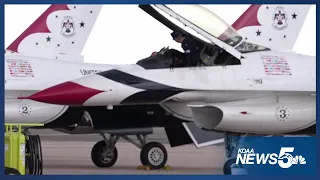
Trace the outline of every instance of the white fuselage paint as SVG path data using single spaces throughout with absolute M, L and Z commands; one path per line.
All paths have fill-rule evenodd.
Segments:
M 284 94 L 279 96 L 271 96 L 230 102 L 210 103 L 203 105 L 191 105 L 193 116 L 196 124 L 200 127 L 204 127 L 209 130 L 229 131 L 233 132 L 246 133 L 248 132 L 256 134 L 281 134 L 303 130 L 316 124 L 316 101 L 315 97 L 303 95 L 304 94 Z M 207 114 L 203 117 L 203 110 L 205 110 Z
M 117 66 L 113 65 L 82 63 L 72 61 L 64 61 L 27 56 L 16 54 L 10 54 L 5 56 L 5 122 L 10 123 L 48 123 L 60 117 L 68 108 L 68 106 L 50 104 L 32 101 L 33 100 L 20 100 L 16 97 L 27 96 L 44 89 L 57 84 L 101 71 L 108 70 Z M 29 62 L 35 77 L 15 77 L 10 74 L 7 60 L 23 60 Z M 23 107 L 27 105 L 27 109 Z
M 152 81 L 169 86 L 182 89 L 187 89 L 192 91 L 180 93 L 165 100 L 178 99 L 185 102 L 195 102 L 230 101 L 234 100 L 245 99 L 261 94 L 283 92 L 290 92 L 303 93 L 307 95 L 316 91 L 315 70 L 315 57 L 303 56 L 297 56 L 287 53 L 277 53 L 267 51 L 247 54 L 247 58 L 242 60 L 240 65 L 201 67 L 192 67 L 167 69 L 145 70 L 137 65 L 130 65 L 117 68 L 123 72 Z M 74 80 L 72 81 L 78 84 L 95 89 L 107 91 L 94 96 L 87 100 L 83 105 L 94 106 L 117 105 L 130 95 L 143 90 L 123 85 L 111 80 L 102 77 L 98 75 L 93 75 Z M 263 63 L 261 56 L 271 56 L 284 57 L 289 65 L 292 75 L 266 75 Z
M 177 102 L 169 101 L 160 103 L 163 108 L 172 113 L 177 117 L 186 120 L 192 121 L 192 110 L 186 105 L 234 101 L 243 103 L 243 101 L 248 100 L 254 101 L 253 104 L 258 105 L 264 101 L 269 101 L 275 98 L 286 97 L 291 101 L 296 102 L 303 96 L 308 96 L 315 93 L 316 78 L 315 77 L 315 57 L 304 56 L 287 53 L 277 53 L 266 51 L 246 54 L 246 59 L 241 60 L 241 65 L 185 68 L 146 70 L 135 64 L 130 65 L 116 66 L 101 64 L 92 64 L 72 62 L 29 57 L 18 55 L 11 55 L 6 57 L 6 59 L 23 60 L 29 61 L 32 67 L 34 77 L 12 77 L 8 70 L 8 65 L 5 61 L 5 95 L 6 99 L 5 118 L 6 122 L 46 123 L 52 121 L 62 115 L 69 106 L 54 105 L 26 100 L 18 100 L 17 97 L 30 95 L 36 92 L 60 83 L 67 81 L 72 81 L 95 88 L 104 90 L 112 88 L 115 93 L 111 95 L 110 92 L 102 93 L 89 99 L 84 105 L 116 105 L 129 96 L 135 93 L 143 90 L 123 85 L 107 79 L 92 74 L 98 72 L 116 68 L 121 71 L 159 83 L 175 87 L 187 89 L 192 89 L 193 91 L 180 93 L 168 98 Z M 263 64 L 262 55 L 284 57 L 289 65 L 292 75 L 284 76 L 267 76 L 264 70 Z M 21 114 L 23 104 L 29 104 L 31 111 L 28 115 Z M 84 76 L 88 76 L 79 82 L 76 79 Z M 97 81 L 91 81 L 96 76 Z M 234 127 L 237 127 L 237 123 L 233 123 Z M 263 80 L 260 85 L 258 80 Z
M 295 114 L 294 121 L 285 121 L 291 124 L 286 127 L 294 129 L 294 123 L 302 126 L 315 119 L 315 95 L 308 101 L 303 101 L 305 104 L 297 105 L 302 99 L 310 99 L 309 94 L 316 95 L 315 57 L 304 56 L 295 54 L 265 51 L 261 52 L 242 54 L 233 47 L 219 40 L 210 33 L 203 23 L 201 28 L 192 23 L 192 18 L 183 17 L 164 5 L 154 5 L 160 14 L 169 16 L 180 22 L 180 27 L 188 32 L 185 28 L 186 26 L 199 35 L 207 42 L 217 45 L 235 57 L 241 60 L 241 65 L 185 68 L 146 70 L 137 65 L 125 65 L 118 68 L 120 70 L 136 76 L 167 85 L 180 88 L 194 90 L 177 94 L 160 103 L 163 108 L 169 112 L 173 113 L 176 117 L 190 121 L 195 120 L 189 105 L 206 105 L 215 107 L 222 104 L 231 104 L 241 107 L 250 107 L 249 110 L 260 112 L 259 105 L 269 103 L 276 105 L 267 107 L 271 109 L 265 114 L 245 119 L 249 122 L 243 124 L 230 113 L 228 108 L 223 112 L 230 116 L 222 120 L 216 129 L 221 130 L 231 130 L 224 125 L 232 123 L 233 131 L 243 132 L 243 127 L 248 127 L 257 131 L 278 132 L 284 127 L 279 126 L 278 122 L 268 116 L 272 113 L 273 108 L 279 105 L 296 104 L 295 109 L 308 114 L 301 117 Z M 48 104 L 27 100 L 18 100 L 17 97 L 28 96 L 51 86 L 68 81 L 74 81 L 83 76 L 88 76 L 77 83 L 92 86 L 102 90 L 112 90 L 97 95 L 84 102 L 87 106 L 106 105 L 116 105 L 129 96 L 143 90 L 121 84 L 92 74 L 100 71 L 104 71 L 118 67 L 114 65 L 78 63 L 70 59 L 79 59 L 74 54 L 82 49 L 101 8 L 100 6 L 84 6 L 77 9 L 94 8 L 95 16 L 90 15 L 90 21 L 85 22 L 87 27 L 82 33 L 77 32 L 77 46 L 64 44 L 58 53 L 56 47 L 43 46 L 34 48 L 34 39 L 44 39 L 48 34 L 39 33 L 35 36 L 29 36 L 22 44 L 19 51 L 29 54 L 52 58 L 54 56 L 59 59 L 47 59 L 16 54 L 5 55 L 5 121 L 20 123 L 45 123 L 52 122 L 66 112 L 69 106 Z M 285 57 L 292 73 L 290 76 L 266 76 L 261 55 Z M 33 77 L 15 77 L 10 74 L 7 60 L 26 60 L 32 68 Z M 246 125 L 252 120 L 257 118 L 264 123 L 271 121 L 272 128 L 260 129 L 254 125 Z M 273 37 L 273 43 L 279 41 L 287 45 L 293 43 L 283 42 L 282 38 Z M 300 12 L 299 20 L 303 21 L 302 8 L 294 12 Z M 294 41 L 294 31 L 290 29 L 290 40 Z M 75 17 L 83 17 L 83 11 L 78 11 Z M 214 18 L 219 21 L 214 26 L 221 25 L 224 30 L 222 20 Z M 258 17 L 269 17 L 258 13 Z M 55 22 L 48 19 L 50 26 Z M 194 8 L 195 12 L 199 12 L 200 8 Z M 304 107 L 310 107 L 308 111 L 304 111 Z M 289 25 L 295 29 L 299 32 L 299 28 Z M 70 11 L 59 11 L 64 14 Z M 56 39 L 62 37 L 58 34 Z M 245 55 L 245 59 L 240 58 Z M 278 100 L 287 99 L 284 101 Z

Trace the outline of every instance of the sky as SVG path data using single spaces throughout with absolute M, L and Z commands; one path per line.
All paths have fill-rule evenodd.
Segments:
M 84 48 L 82 55 L 84 55 L 85 62 L 89 63 L 110 64 L 128 64 L 135 63 L 139 60 L 144 58 L 150 56 L 153 51 L 157 51 L 166 45 L 176 49 L 181 50 L 180 44 L 173 41 L 170 35 L 172 31 L 148 15 L 135 5 L 104 5 L 100 14 Z M 11 43 L 49 7 L 49 5 L 5 5 L 5 48 Z M 316 8 L 314 4 L 311 8 L 304 25 L 297 40 L 293 51 L 302 54 L 316 56 Z M 230 26 L 250 5 L 203 5 L 207 8 L 212 11 L 226 21 Z

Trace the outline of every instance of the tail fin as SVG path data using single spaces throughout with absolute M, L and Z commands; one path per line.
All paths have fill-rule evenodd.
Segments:
M 97 18 L 101 11 L 102 5 L 75 5 L 71 4 L 57 5 L 52 5 L 21 34 L 13 43 L 8 46 L 7 51 L 14 53 L 20 53 L 25 55 L 48 58 L 58 58 L 58 56 L 76 57 L 76 55 L 80 55 L 95 23 Z
M 274 50 L 285 51 L 292 50 L 298 37 L 311 6 L 312 5 L 251 5 L 232 25 L 247 41 L 262 45 L 270 48 Z

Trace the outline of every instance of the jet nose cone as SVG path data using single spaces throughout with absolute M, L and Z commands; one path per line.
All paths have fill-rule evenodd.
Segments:
M 40 102 L 53 104 L 64 105 L 81 105 L 90 98 L 104 91 L 88 88 L 73 82 L 64 82 L 66 83 L 59 84 L 38 92 L 28 97 L 20 97 L 17 99 L 28 99 Z

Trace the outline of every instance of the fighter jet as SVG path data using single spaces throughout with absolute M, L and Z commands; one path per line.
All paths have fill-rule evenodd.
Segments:
M 97 16 L 100 6 L 67 5 L 67 9 L 56 9 L 58 5 L 52 5 L 43 16 L 41 23 L 51 22 L 60 24 L 59 30 L 54 26 L 48 26 L 49 31 L 34 33 L 29 29 L 29 33 L 19 37 L 7 50 L 19 53 L 6 55 L 6 89 L 5 122 L 22 122 L 45 123 L 45 128 L 57 129 L 71 134 L 82 133 L 101 133 L 105 140 L 98 142 L 93 148 L 91 156 L 94 163 L 99 167 L 110 167 L 116 162 L 117 156 L 116 142 L 122 137 L 132 142 L 126 135 L 144 135 L 150 133 L 146 128 L 153 127 L 164 127 L 172 147 L 194 142 L 200 148 L 198 134 L 208 133 L 195 127 L 194 123 L 203 129 L 216 131 L 244 133 L 249 133 L 253 130 L 262 134 L 275 134 L 293 130 L 297 131 L 304 127 L 315 125 L 313 115 L 315 88 L 315 74 L 314 57 L 277 52 L 271 49 L 284 50 L 292 48 L 303 24 L 310 6 L 278 5 L 252 5 L 236 22 L 235 28 L 239 31 L 243 31 L 242 35 L 212 12 L 198 5 L 167 6 L 163 5 L 139 5 L 141 9 L 172 30 L 187 34 L 203 47 L 202 60 L 196 67 L 171 67 L 173 58 L 168 55 L 169 48 L 164 48 L 155 54 L 132 65 L 115 66 L 82 63 L 66 60 L 56 61 L 55 57 L 67 57 L 61 53 L 79 54 L 82 49 L 89 32 L 81 37 L 82 28 L 88 27 L 82 18 L 91 19 L 91 27 L 95 23 L 89 15 Z M 160 143 L 154 142 L 146 143 L 141 137 L 140 142 L 142 164 L 151 166 L 156 169 L 164 166 L 167 159 L 166 149 Z M 297 118 L 292 104 L 297 103 L 297 98 L 306 104 L 293 106 L 306 109 L 304 116 L 305 121 L 290 122 Z M 55 41 L 59 50 L 55 50 L 51 47 L 40 47 L 48 41 L 54 41 L 50 35 L 60 40 Z M 208 138 L 200 143 L 202 145 L 209 145 L 217 139 Z M 256 35 L 254 29 L 258 29 L 262 39 L 254 39 Z M 278 18 L 277 12 L 285 13 L 285 18 Z M 256 21 L 247 20 L 248 16 L 255 17 Z M 77 38 L 83 39 L 79 46 L 76 42 Z M 246 123 L 240 123 L 238 118 L 246 119 Z M 299 14 L 294 19 L 289 17 L 294 13 Z M 85 8 L 77 13 L 74 11 L 80 7 Z M 225 120 L 225 114 L 234 118 Z M 108 140 L 104 133 L 112 134 Z M 279 19 L 273 27 L 275 16 Z M 265 108 L 270 108 L 267 112 L 260 111 Z M 258 116 L 261 121 L 252 121 Z M 36 58 L 31 52 L 40 54 Z M 287 118 L 283 121 L 283 110 Z M 64 19 L 54 21 L 63 15 Z M 239 110 L 228 111 L 230 107 Z M 147 156 L 153 151 L 154 156 Z M 303 77 L 304 81 L 296 81 Z M 260 40 L 264 45 L 257 44 Z M 50 17 L 50 21 L 43 20 Z M 75 44 L 78 48 L 72 49 Z M 300 59 L 305 59 L 302 64 Z M 227 110 L 221 108 L 226 106 Z M 261 35 L 265 33 L 267 37 Z M 281 42 L 282 46 L 277 45 Z

